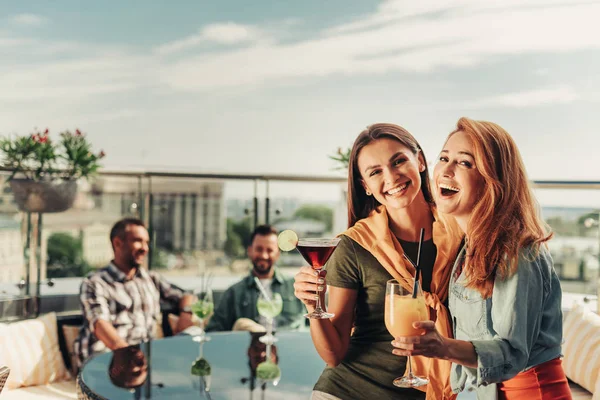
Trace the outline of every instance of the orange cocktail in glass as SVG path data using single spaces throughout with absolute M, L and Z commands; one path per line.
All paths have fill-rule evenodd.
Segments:
M 419 336 L 425 333 L 423 329 L 415 329 L 412 324 L 415 322 L 429 320 L 428 312 L 420 285 L 417 285 L 417 291 L 414 297 L 411 290 L 408 290 L 396 280 L 389 280 L 386 285 L 385 306 L 385 314 L 384 318 L 386 327 L 390 333 L 395 338 L 413 336 Z M 426 378 L 413 375 L 412 370 L 410 356 L 407 356 L 407 372 L 405 376 L 395 379 L 393 383 L 396 386 L 405 388 L 422 386 L 429 383 L 428 379 Z M 412 284 L 404 286 L 412 287 Z

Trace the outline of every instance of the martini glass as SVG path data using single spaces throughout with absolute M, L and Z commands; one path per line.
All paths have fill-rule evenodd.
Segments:
M 315 271 L 321 271 L 328 260 L 333 253 L 340 240 L 339 238 L 330 239 L 320 238 L 310 238 L 306 239 L 299 239 L 296 247 L 300 253 Z M 304 316 L 311 319 L 325 319 L 332 318 L 335 314 L 326 312 L 321 308 L 320 295 L 316 299 L 316 306 L 314 312 L 304 315 Z

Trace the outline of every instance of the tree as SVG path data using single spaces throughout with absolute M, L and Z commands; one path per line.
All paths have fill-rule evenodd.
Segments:
M 580 216 L 577 221 L 578 224 L 583 226 L 586 220 L 591 219 L 592 219 L 597 222 L 599 218 L 599 215 L 600 211 L 592 211 L 594 212 L 587 213 Z
M 245 218 L 239 221 L 234 221 L 231 219 L 227 219 L 227 238 L 224 245 L 224 251 L 227 256 L 234 258 L 243 258 L 246 254 L 246 247 L 250 244 L 248 243 L 252 230 L 250 220 L 249 218 Z
M 250 245 L 249 241 L 253 230 L 251 221 L 249 217 L 248 217 L 236 222 L 232 222 L 232 229 L 234 233 L 238 235 L 241 240 L 242 245 L 244 248 Z
M 333 217 L 334 219 L 333 211 L 330 207 L 322 205 L 304 205 L 297 209 L 294 214 L 294 217 L 300 219 L 310 219 L 319 221 L 324 223 L 327 231 L 330 232 L 333 226 Z
M 78 277 L 84 276 L 92 269 L 88 263 L 83 259 L 83 246 L 81 240 L 67 233 L 55 233 L 49 236 L 47 244 L 47 278 Z

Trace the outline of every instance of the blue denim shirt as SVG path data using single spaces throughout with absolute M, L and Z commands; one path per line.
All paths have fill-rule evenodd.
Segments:
M 562 312 L 561 308 L 562 294 L 559 279 L 554 269 L 551 257 L 547 249 L 543 245 L 537 255 L 529 249 L 523 249 L 519 256 L 517 273 L 506 280 L 495 279 L 492 297 L 484 300 L 477 290 L 465 287 L 465 271 L 456 278 L 456 269 L 464 260 L 465 248 L 462 249 L 454 265 L 450 281 L 449 306 L 453 321 L 455 339 L 470 341 L 473 345 L 478 356 L 477 369 L 456 364 L 452 364 L 451 385 L 455 394 L 467 388 L 476 388 L 478 399 L 492 400 L 497 398 L 496 383 L 510 379 L 520 372 L 537 365 L 561 356 L 562 328 Z
M 243 317 L 259 322 L 259 316 L 256 304 L 259 297 L 259 290 L 254 280 L 254 276 L 251 271 L 247 276 L 237 283 L 229 287 L 224 293 L 212 316 L 206 329 L 208 331 L 227 331 L 231 330 L 236 320 Z M 276 267 L 271 290 L 281 295 L 283 304 L 282 311 L 275 319 L 278 330 L 293 330 L 303 328 L 306 324 L 307 319 L 303 317 L 305 310 L 303 303 L 294 295 L 294 278 L 285 277 Z

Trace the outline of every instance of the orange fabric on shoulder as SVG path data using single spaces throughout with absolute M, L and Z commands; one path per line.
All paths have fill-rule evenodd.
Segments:
M 389 228 L 387 212 L 384 206 L 380 206 L 367 217 L 359 221 L 342 234 L 352 239 L 373 255 L 380 263 L 394 278 L 403 280 L 412 279 L 415 273 L 415 269 L 403 256 L 403 249 L 395 236 Z M 452 337 L 452 331 L 450 323 L 448 310 L 442 303 L 448 298 L 448 286 L 452 267 L 460 245 L 461 237 L 450 234 L 443 223 L 437 218 L 436 211 L 432 209 L 435 220 L 433 226 L 433 240 L 437 248 L 437 256 L 434 266 L 430 293 L 424 292 L 426 304 L 432 309 L 436 311 L 436 327 L 439 333 L 446 337 Z M 436 399 L 453 399 L 457 397 L 450 388 L 450 376 L 451 362 L 443 360 L 418 356 L 412 356 L 413 373 L 428 377 L 430 381 L 429 385 L 417 389 L 427 392 L 427 398 Z

